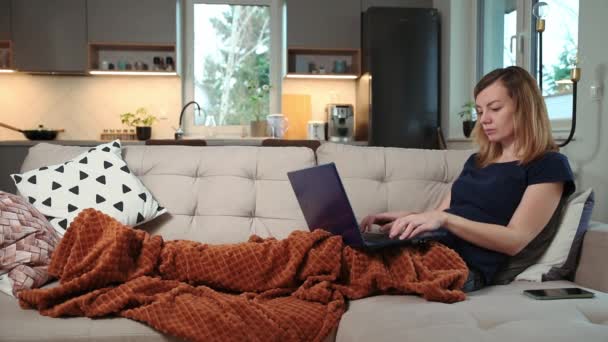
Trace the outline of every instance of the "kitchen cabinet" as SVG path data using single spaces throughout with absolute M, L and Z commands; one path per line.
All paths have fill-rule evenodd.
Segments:
M 176 47 L 176 0 L 87 0 L 87 9 L 89 52 L 88 70 L 92 74 L 117 74 L 124 73 L 134 75 L 133 71 L 141 72 L 146 75 L 150 72 L 175 75 Z
M 79 74 L 85 72 L 87 60 L 86 14 L 86 0 L 12 0 L 11 7 L 12 34 L 14 59 L 14 65 L 17 70 L 32 72 L 53 72 L 71 74 Z
M 0 0 L 0 73 L 4 69 L 12 69 L 12 41 L 11 43 L 12 36 L 11 32 L 10 9 L 10 0 Z
M 433 0 L 361 0 L 361 11 L 365 12 L 369 7 L 400 7 L 405 8 L 433 8 Z
M 4 41 L 11 40 L 11 31 L 10 10 L 11 6 L 10 5 L 11 0 L 0 0 L 0 41 Z
M 333 78 L 352 79 L 358 78 L 360 74 L 360 49 L 318 49 L 288 48 L 287 59 L 287 73 L 286 77 L 291 78 L 295 77 L 318 78 L 325 78 L 329 77 Z
M 124 43 L 147 44 L 176 44 L 176 0 L 87 0 L 88 40 L 92 43 Z
M 287 0 L 287 47 L 320 49 L 360 49 L 361 11 L 360 1 L 346 0 Z
M 306 1 L 292 0 L 287 0 L 287 52 L 288 64 L 286 77 L 322 77 L 357 78 L 360 73 L 360 47 L 361 9 L 359 1 L 345 0 L 310 0 Z

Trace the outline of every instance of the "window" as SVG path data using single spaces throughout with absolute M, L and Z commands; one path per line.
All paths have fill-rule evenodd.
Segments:
M 201 0 L 191 2 L 191 22 L 186 19 L 187 25 L 186 44 L 189 55 L 186 65 L 184 86 L 184 102 L 194 100 L 202 106 L 202 114 L 194 116 L 194 125 L 213 126 L 249 126 L 249 122 L 258 118 L 264 118 L 279 108 L 278 96 L 280 89 L 281 57 L 280 0 Z M 193 131 L 197 131 L 196 127 L 191 127 Z
M 543 34 L 543 93 L 549 114 L 551 119 L 570 119 L 572 112 L 572 87 L 570 79 L 570 70 L 573 66 L 577 57 L 578 37 L 578 0 L 544 0 L 550 8 L 545 19 L 547 24 L 552 23 L 553 25 L 547 27 Z M 537 54 L 539 47 L 536 43 Z
M 478 79 L 486 73 L 496 68 L 512 65 L 518 65 L 527 69 L 538 79 L 537 69 L 539 46 L 535 28 L 536 20 L 531 10 L 538 0 L 480 0 L 478 10 L 479 16 L 479 52 Z M 569 130 L 572 111 L 572 88 L 570 79 L 570 70 L 577 56 L 578 38 L 578 14 L 579 0 L 544 0 L 549 9 L 545 16 L 546 27 L 543 33 L 543 95 L 555 130 Z
M 503 68 L 516 64 L 517 18 L 517 10 L 515 6 L 515 1 L 509 0 L 493 0 L 491 1 L 480 1 L 481 24 L 483 29 L 481 37 L 481 64 L 480 77 L 497 68 Z

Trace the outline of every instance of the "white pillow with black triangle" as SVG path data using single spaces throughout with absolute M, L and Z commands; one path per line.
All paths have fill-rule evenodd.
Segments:
M 55 165 L 42 167 L 22 174 L 11 174 L 19 192 L 37 209 L 48 218 L 50 222 L 59 233 L 63 234 L 78 213 L 87 208 L 93 208 L 115 218 L 124 224 L 134 226 L 147 222 L 167 212 L 154 198 L 150 192 L 136 176 L 132 174 L 121 155 L 121 145 L 119 140 L 97 146 L 64 163 Z

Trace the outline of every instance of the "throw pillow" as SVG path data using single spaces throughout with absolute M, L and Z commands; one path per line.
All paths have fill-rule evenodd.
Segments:
M 149 191 L 136 176 L 132 174 L 122 157 L 120 141 L 115 141 L 100 145 L 85 152 L 74 158 L 61 164 L 42 167 L 22 174 L 15 174 L 11 175 L 20 194 L 24 195 L 32 205 L 49 218 L 51 224 L 62 235 L 79 212 L 87 208 L 93 208 L 105 213 L 126 225 L 135 226 L 151 220 L 165 213 L 166 209 L 160 206 Z
M 543 254 L 548 248 L 551 242 L 555 238 L 567 204 L 567 198 L 562 197 L 555 211 L 547 224 L 539 234 L 520 252 L 516 255 L 509 257 L 506 263 L 495 275 L 492 281 L 493 285 L 504 285 L 513 281 L 515 277 L 539 260 Z
M 594 191 L 590 188 L 583 192 L 572 196 L 568 203 L 562 222 L 559 227 L 557 234 L 547 250 L 538 261 L 516 277 L 516 280 L 525 280 L 538 282 L 547 280 L 568 279 L 573 279 L 577 267 L 584 234 L 588 228 L 594 203 Z
M 19 291 L 39 287 L 45 284 L 50 278 L 47 271 L 51 259 L 51 255 L 59 241 L 60 237 L 42 214 L 24 199 L 18 196 L 0 191 L 0 291 L 16 296 Z

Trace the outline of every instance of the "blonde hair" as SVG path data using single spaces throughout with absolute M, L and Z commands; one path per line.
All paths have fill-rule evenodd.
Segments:
M 474 93 L 475 100 L 479 93 L 496 82 L 500 82 L 507 90 L 509 97 L 514 100 L 516 109 L 513 115 L 515 146 L 521 164 L 526 164 L 550 151 L 557 151 L 558 148 L 553 139 L 549 120 L 545 103 L 535 80 L 525 69 L 515 66 L 494 70 L 483 77 L 475 86 Z M 485 167 L 500 157 L 502 153 L 502 144 L 489 141 L 478 121 L 473 130 L 473 138 L 479 149 L 476 160 L 478 166 Z

